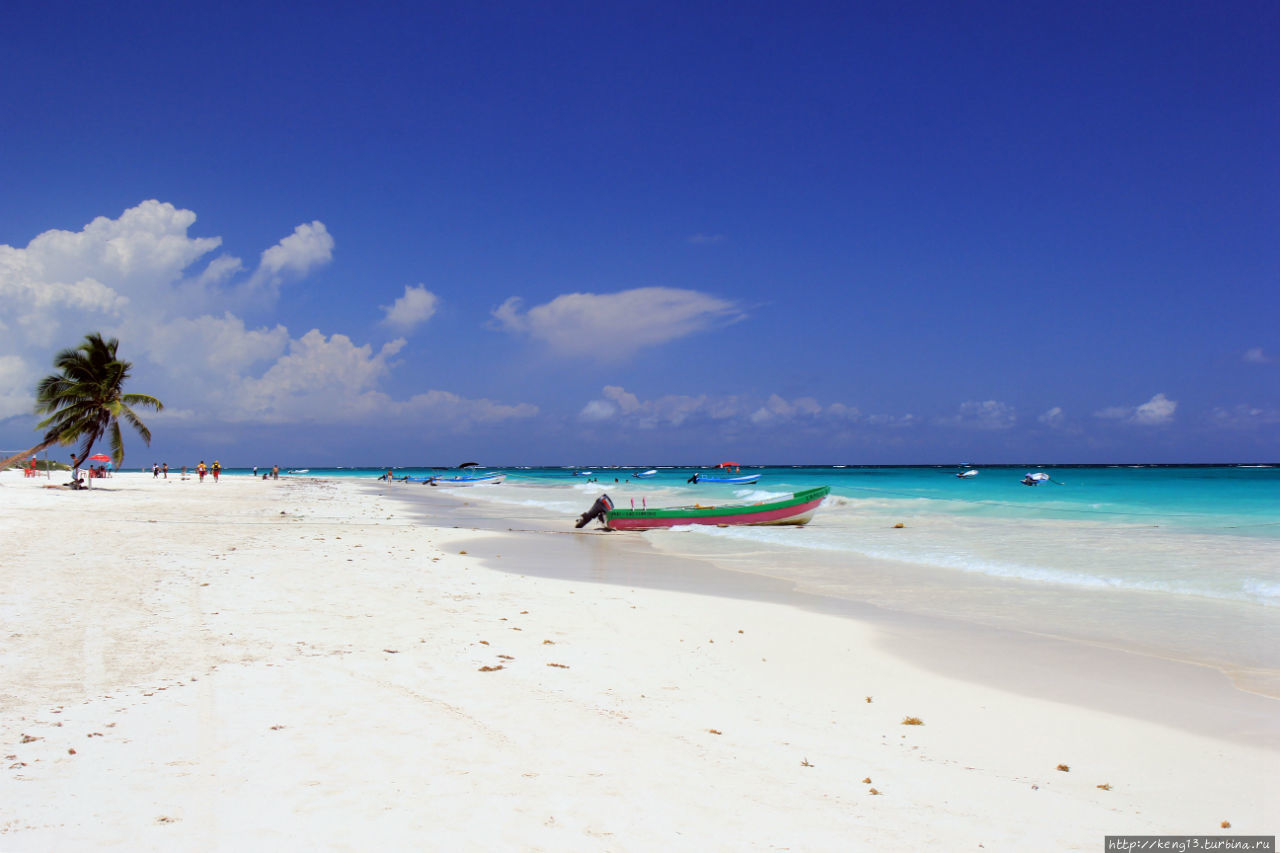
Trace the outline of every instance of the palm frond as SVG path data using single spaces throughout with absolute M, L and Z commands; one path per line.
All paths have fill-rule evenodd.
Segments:
M 151 439 L 151 434 L 149 430 L 129 407 L 122 405 L 120 416 L 136 430 L 143 439 L 145 443 L 149 446 Z
M 109 439 L 111 450 L 111 454 L 113 461 L 118 469 L 124 458 L 124 447 L 121 432 L 118 421 L 113 421 L 110 427 L 109 434 Z
M 47 415 L 36 427 L 45 430 L 45 446 L 54 442 L 66 445 L 80 442 L 79 461 L 83 462 L 96 442 L 107 434 L 117 466 L 123 459 L 123 443 L 119 422 L 123 418 L 149 445 L 152 435 L 130 407 L 138 405 L 162 411 L 163 405 L 158 399 L 144 394 L 124 393 L 123 387 L 129 376 L 133 364 L 118 357 L 119 340 L 94 333 L 87 334 L 78 346 L 60 351 L 54 358 L 54 365 L 59 372 L 40 379 L 36 388 L 36 413 Z
M 122 402 L 129 406 L 143 406 L 152 408 L 158 411 L 162 411 L 164 407 L 163 403 L 155 397 L 148 395 L 131 393 L 122 395 Z

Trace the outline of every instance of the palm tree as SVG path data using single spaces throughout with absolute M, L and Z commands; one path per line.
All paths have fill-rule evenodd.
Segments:
M 81 442 L 72 469 L 82 465 L 97 441 L 108 434 L 115 468 L 119 468 L 125 456 L 119 421 L 123 419 L 137 431 L 149 446 L 151 433 L 131 408 L 139 405 L 162 411 L 163 404 L 152 396 L 122 392 L 132 364 L 117 357 L 118 339 L 105 339 L 97 332 L 88 335 L 77 347 L 63 350 L 54 358 L 54 366 L 61 372 L 44 377 L 36 387 L 36 413 L 50 415 L 37 425 L 47 429 L 41 444 L 0 463 L 1 471 L 13 462 L 36 454 L 55 443 L 66 445 Z

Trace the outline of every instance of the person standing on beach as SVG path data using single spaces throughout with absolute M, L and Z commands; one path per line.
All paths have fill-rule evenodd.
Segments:
M 279 480 L 279 465 L 273 465 L 271 471 L 271 476 L 273 480 Z
M 164 479 L 167 479 L 168 471 L 168 467 L 167 463 L 163 463 L 161 467 Z
M 212 465 L 211 472 L 215 483 L 218 482 L 221 469 L 220 461 L 216 460 Z
M 197 466 L 197 473 L 199 478 L 199 482 L 202 484 L 207 473 L 207 468 L 205 463 L 202 459 Z

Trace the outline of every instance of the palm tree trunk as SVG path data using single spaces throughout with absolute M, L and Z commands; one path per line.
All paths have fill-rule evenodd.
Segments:
M 52 438 L 44 441 L 35 447 L 12 456 L 0 462 L 0 471 L 7 470 L 14 463 L 31 457 L 39 453 L 57 442 L 57 438 Z
M 92 448 L 92 444 L 89 444 L 79 455 L 72 464 L 72 470 L 73 476 L 81 467 L 89 455 Z

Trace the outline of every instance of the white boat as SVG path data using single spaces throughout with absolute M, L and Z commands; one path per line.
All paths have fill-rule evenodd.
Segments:
M 421 481 L 433 486 L 471 486 L 493 484 L 499 484 L 505 481 L 506 475 L 501 472 L 471 477 L 453 477 L 449 478 L 439 477 L 425 478 Z
M 751 474 L 727 477 L 719 477 L 702 475 L 701 473 L 696 473 L 686 481 L 693 484 L 702 483 L 737 484 L 738 485 L 755 484 L 760 478 L 761 474 Z

